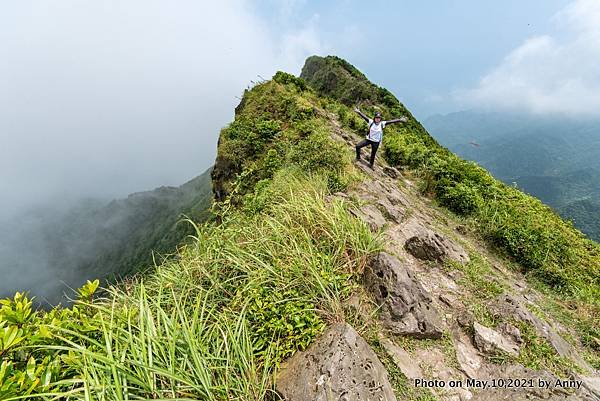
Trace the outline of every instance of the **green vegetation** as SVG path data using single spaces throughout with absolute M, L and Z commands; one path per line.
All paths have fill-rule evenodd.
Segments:
M 369 344 L 377 355 L 388 373 L 388 377 L 395 394 L 399 399 L 409 401 L 437 401 L 438 397 L 432 393 L 432 391 L 428 389 L 415 387 L 413 383 L 405 376 L 387 353 L 376 336 L 370 339 Z
M 508 184 L 516 183 L 518 187 L 538 198 L 555 209 L 563 218 L 572 220 L 575 226 L 596 241 L 600 241 L 600 221 L 597 217 L 600 213 L 600 158 L 600 119 L 570 118 L 558 115 L 538 115 L 492 112 L 463 111 L 446 115 L 436 115 L 425 120 L 424 124 L 431 134 L 451 150 L 465 159 L 476 161 L 499 179 Z
M 362 74 L 358 75 L 344 62 L 335 57 L 322 58 L 315 56 L 308 59 L 301 76 L 322 95 L 350 104 L 366 100 L 365 112 L 371 113 L 376 109 L 383 112 L 384 118 L 405 115 L 409 118 L 409 123 L 387 127 L 383 152 L 385 158 L 391 165 L 409 170 L 420 179 L 423 193 L 433 197 L 441 204 L 468 221 L 471 227 L 492 245 L 515 260 L 532 279 L 545 285 L 562 298 L 570 301 L 576 315 L 589 321 L 587 326 L 594 328 L 592 336 L 596 339 L 595 344 L 587 343 L 596 350 L 600 352 L 598 317 L 600 313 L 600 245 L 588 239 L 570 223 L 563 220 L 550 208 L 534 198 L 493 178 L 488 172 L 474 163 L 463 160 L 439 145 L 411 115 L 397 99 L 387 97 L 384 103 L 379 96 L 364 97 L 362 92 L 341 91 L 337 88 L 369 87 L 369 93 L 379 93 L 379 88 L 368 81 Z M 346 128 L 357 129 L 352 117 L 347 117 L 351 111 L 345 106 L 336 103 L 337 114 Z
M 519 356 L 516 361 L 526 367 L 537 370 L 545 369 L 556 374 L 560 377 L 569 377 L 572 371 L 578 371 L 576 365 L 566 358 L 559 356 L 552 346 L 543 338 L 539 337 L 531 326 L 523 322 L 511 322 L 519 328 L 523 341 Z
M 598 309 L 598 246 L 584 237 L 538 201 L 495 180 L 480 167 L 461 160 L 437 144 L 390 93 L 369 83 L 361 73 L 340 58 L 309 58 L 301 79 L 283 72 L 245 92 L 234 121 L 221 132 L 216 163 L 212 172 L 213 190 L 218 201 L 211 210 L 216 219 L 199 224 L 196 217 L 188 221 L 189 238 L 174 257 L 165 259 L 151 271 L 126 279 L 98 294 L 98 282 L 89 282 L 78 291 L 79 298 L 72 307 L 33 312 L 30 299 L 21 294 L 3 302 L 0 311 L 0 399 L 24 398 L 88 400 L 163 399 L 199 399 L 216 400 L 273 398 L 273 375 L 282 360 L 307 347 L 329 322 L 360 317 L 348 315 L 348 298 L 360 292 L 358 276 L 370 256 L 383 248 L 380 241 L 365 224 L 348 213 L 348 202 L 328 195 L 349 187 L 359 177 L 350 163 L 351 152 L 330 138 L 336 117 L 345 127 L 360 133 L 364 128 L 347 105 L 363 100 L 366 113 L 378 109 L 389 115 L 410 117 L 408 124 L 388 128 L 384 152 L 385 159 L 421 178 L 422 191 L 464 218 L 477 232 L 517 261 L 553 294 L 572 301 L 576 311 L 586 308 L 591 323 Z M 502 285 L 481 278 L 491 272 L 486 260 L 473 254 L 471 263 L 460 267 L 465 274 L 464 284 L 481 293 L 480 305 L 503 290 Z M 417 400 L 434 400 L 431 392 L 412 388 L 383 351 L 372 332 L 365 335 L 386 366 L 397 395 Z M 543 344 L 524 329 L 529 346 L 522 360 L 527 365 L 562 369 Z M 442 340 L 429 344 L 441 348 L 450 364 L 456 364 L 451 338 L 446 334 Z M 588 323 L 590 339 L 597 339 L 597 326 Z
M 459 284 L 472 290 L 472 293 L 476 295 L 481 300 L 489 300 L 499 295 L 505 291 L 504 286 L 498 281 L 493 279 L 494 274 L 489 263 L 483 256 L 476 252 L 469 252 L 470 262 L 463 264 L 453 260 L 449 260 L 445 261 L 446 268 L 459 270 L 464 272 L 465 276 L 460 280 Z
M 3 365 L 0 380 L 2 400 L 12 395 L 43 391 L 55 395 L 68 393 L 71 399 L 125 399 L 129 397 L 227 399 L 261 399 L 266 397 L 273 368 L 284 358 L 296 350 L 305 348 L 325 326 L 326 319 L 339 313 L 340 305 L 355 284 L 352 275 L 379 246 L 366 226 L 347 213 L 343 202 L 325 203 L 328 177 L 287 170 L 279 171 L 263 190 L 270 192 L 268 207 L 261 214 L 232 209 L 221 216 L 222 223 L 196 226 L 195 243 L 183 249 L 178 259 L 165 262 L 151 275 L 138 277 L 110 290 L 104 298 L 92 300 L 93 285 L 81 290 L 81 301 L 69 309 L 57 309 L 45 314 L 31 311 L 21 296 L 11 302 L 6 301 L 0 317 L 8 341 L 3 342 Z
M 344 190 L 351 178 L 348 174 L 350 156 L 343 146 L 331 140 L 329 121 L 323 113 L 318 113 L 319 99 L 312 91 L 308 90 L 302 80 L 286 73 L 278 72 L 272 81 L 259 84 L 245 93 L 244 99 L 236 110 L 236 120 L 221 132 L 217 159 L 213 173 L 215 192 L 219 201 L 228 197 L 228 202 L 238 204 L 244 195 L 253 191 L 256 184 L 262 180 L 271 178 L 278 169 L 291 164 L 299 166 L 307 171 L 319 172 L 327 176 L 329 188 L 334 191 Z

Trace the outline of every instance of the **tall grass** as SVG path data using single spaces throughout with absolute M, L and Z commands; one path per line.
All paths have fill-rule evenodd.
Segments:
M 109 291 L 107 297 L 86 306 L 93 309 L 99 330 L 91 333 L 54 326 L 50 328 L 59 343 L 38 346 L 48 351 L 63 353 L 65 362 L 77 373 L 71 379 L 55 384 L 54 390 L 39 396 L 45 399 L 100 400 L 157 399 L 258 400 L 267 398 L 271 392 L 273 374 L 282 360 L 298 349 L 304 349 L 324 328 L 327 321 L 339 318 L 342 302 L 355 285 L 353 274 L 362 268 L 369 254 L 379 249 L 381 245 L 365 225 L 351 216 L 342 201 L 326 202 L 327 177 L 306 175 L 285 170 L 278 173 L 267 188 L 270 195 L 267 207 L 260 214 L 244 213 L 239 208 L 222 216 L 222 224 L 195 226 L 195 243 L 183 249 L 178 259 L 165 262 L 152 275 L 139 277 Z

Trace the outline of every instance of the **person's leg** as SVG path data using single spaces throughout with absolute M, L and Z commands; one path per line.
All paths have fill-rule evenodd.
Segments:
M 376 154 L 379 146 L 379 142 L 372 142 L 371 145 L 371 151 L 370 166 L 373 167 L 375 159 Z
M 369 145 L 370 143 L 371 142 L 365 139 L 356 145 L 356 160 L 360 160 L 361 156 L 361 149 L 364 147 Z

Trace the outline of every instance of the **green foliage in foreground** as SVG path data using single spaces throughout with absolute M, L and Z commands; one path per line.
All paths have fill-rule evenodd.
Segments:
M 369 255 L 379 249 L 379 244 L 365 225 L 348 214 L 343 201 L 325 202 L 328 178 L 284 170 L 246 199 L 269 192 L 268 203 L 260 213 L 251 208 L 231 210 L 221 216 L 222 224 L 197 225 L 194 244 L 185 247 L 177 260 L 169 259 L 153 273 L 112 288 L 103 299 L 91 299 L 97 284 L 91 283 L 80 290 L 81 300 L 70 309 L 56 309 L 47 313 L 31 312 L 29 301 L 19 295 L 14 301 L 4 300 L 0 320 L 4 335 L 0 381 L 0 399 L 35 393 L 41 400 L 60 396 L 65 399 L 105 400 L 159 398 L 223 400 L 236 399 L 264 399 L 270 394 L 272 370 L 288 355 L 307 346 L 323 329 L 327 320 L 341 314 L 341 304 L 355 284 L 353 273 L 361 269 Z

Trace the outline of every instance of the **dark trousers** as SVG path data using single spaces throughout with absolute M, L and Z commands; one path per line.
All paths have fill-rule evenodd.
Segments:
M 357 144 L 356 147 L 356 157 L 358 161 L 361 157 L 361 150 L 362 148 L 370 145 L 371 146 L 371 150 L 370 165 L 373 166 L 374 164 L 376 153 L 378 149 L 380 143 L 379 142 L 375 142 L 368 139 L 366 139 Z

